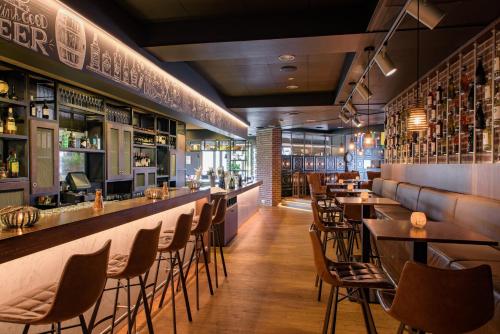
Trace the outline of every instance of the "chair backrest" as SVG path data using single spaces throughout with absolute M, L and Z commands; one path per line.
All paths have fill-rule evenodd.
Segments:
M 154 228 L 150 229 L 140 229 L 136 234 L 133 241 L 126 266 L 123 270 L 124 276 L 132 277 L 136 277 L 143 274 L 149 270 L 156 258 L 157 250 L 162 223 L 160 220 Z
M 101 294 L 105 286 L 111 240 L 108 240 L 103 247 L 91 254 L 76 254 L 71 256 L 66 263 L 64 268 L 51 306 L 47 313 L 39 323 L 54 323 L 71 319 L 76 317 L 85 312 L 93 306 Z
M 319 277 L 326 283 L 334 285 L 338 285 L 336 280 L 329 270 L 328 261 L 324 253 L 322 245 L 318 233 L 312 226 L 309 230 L 309 234 L 311 239 L 313 251 L 314 261 L 316 271 Z
M 376 178 L 380 178 L 381 174 L 381 172 L 369 171 L 367 171 L 367 176 L 368 180 L 374 180 Z
M 217 205 L 213 219 L 212 224 L 220 224 L 224 222 L 225 220 L 226 211 L 227 205 L 227 200 L 226 198 L 222 198 L 218 201 Z
M 316 173 L 309 173 L 311 174 L 307 174 L 307 180 L 309 184 L 310 188 L 311 194 L 320 193 L 322 192 L 321 183 L 321 178 L 320 174 Z
M 311 205 L 313 217 L 313 224 L 318 230 L 323 231 L 325 230 L 325 227 L 323 223 L 320 218 L 318 206 L 317 202 L 313 200 L 312 202 L 311 200 Z
M 491 319 L 494 313 L 494 300 L 491 268 L 487 265 L 482 265 L 473 268 L 460 270 L 453 270 L 437 268 L 411 262 L 407 262 L 403 269 L 394 301 L 389 311 L 395 318 L 411 327 L 434 333 L 459 333 L 468 332 L 480 327 Z
M 178 217 L 175 228 L 172 238 L 168 247 L 170 251 L 176 251 L 185 248 L 190 236 L 193 221 L 194 211 L 193 209 L 187 214 L 182 214 Z
M 202 207 L 197 225 L 192 229 L 191 233 L 196 234 L 204 233 L 208 231 L 212 223 L 212 208 L 214 204 L 213 200 L 212 203 L 204 203 Z

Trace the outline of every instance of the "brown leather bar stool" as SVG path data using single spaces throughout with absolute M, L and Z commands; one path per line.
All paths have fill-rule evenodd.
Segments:
M 223 266 L 224 276 L 227 277 L 227 272 L 226 265 L 224 257 L 223 248 L 223 243 L 224 241 L 221 237 L 220 232 L 222 225 L 225 221 L 226 210 L 227 206 L 227 200 L 223 197 L 218 200 L 214 216 L 213 217 L 211 226 L 210 231 L 214 248 L 214 261 L 215 279 L 217 289 L 218 287 L 218 278 L 217 255 L 217 247 L 219 247 L 220 253 L 221 258 Z
M 199 259 L 202 252 L 203 256 L 208 283 L 210 294 L 213 295 L 213 290 L 209 268 L 207 251 L 205 247 L 204 236 L 209 231 L 212 221 L 213 204 L 204 203 L 196 225 L 191 229 L 191 235 L 195 237 L 194 244 L 185 276 L 187 278 L 194 258 L 196 257 L 195 271 L 196 279 L 196 302 L 197 310 L 199 310 Z
M 183 263 L 179 251 L 185 248 L 189 240 L 193 221 L 194 209 L 188 214 L 181 214 L 177 221 L 173 234 L 161 238 L 158 247 L 158 251 L 159 255 L 157 261 L 156 275 L 154 280 L 151 304 L 151 309 L 152 309 L 161 261 L 165 260 L 169 260 L 169 269 L 166 283 L 165 283 L 159 305 L 160 309 L 163 305 L 168 287 L 170 284 L 171 290 L 171 297 L 173 320 L 173 325 L 174 333 L 176 333 L 176 317 L 175 302 L 174 271 L 177 265 L 188 317 L 188 321 L 192 321 L 191 311 L 189 301 L 183 269 Z M 163 254 L 167 254 L 169 257 L 163 257 Z
M 27 334 L 31 325 L 44 325 L 51 324 L 54 330 L 54 324 L 58 324 L 58 333 L 62 330 L 80 326 L 83 334 L 89 333 L 83 314 L 94 305 L 104 289 L 106 280 L 106 269 L 108 265 L 109 250 L 111 242 L 109 239 L 102 248 L 91 254 L 76 254 L 71 256 L 66 263 L 59 282 L 52 282 L 24 293 L 0 306 L 0 321 L 9 323 L 24 324 L 23 334 Z M 79 318 L 80 324 L 66 327 L 61 327 L 60 323 L 77 317 Z
M 422 333 L 428 332 L 437 333 L 463 333 L 472 331 L 487 323 L 494 315 L 494 300 L 491 268 L 487 265 L 482 265 L 472 268 L 460 270 L 455 270 L 436 268 L 413 262 L 407 262 L 404 267 L 396 291 L 376 291 L 382 306 L 386 312 L 396 319 L 401 322 L 399 333 L 403 332 L 405 325 Z
M 149 305 L 147 301 L 146 288 L 146 283 L 149 271 L 155 260 L 157 251 L 162 222 L 159 222 L 156 227 L 149 229 L 140 229 L 135 236 L 129 254 L 115 254 L 110 257 L 107 273 L 107 278 L 116 280 L 117 284 L 116 287 L 106 289 L 102 292 L 116 290 L 112 315 L 107 316 L 96 322 L 96 319 L 102 298 L 102 293 L 99 298 L 94 309 L 89 325 L 90 333 L 99 324 L 111 318 L 111 334 L 114 332 L 117 308 L 120 289 L 125 288 L 127 293 L 127 317 L 128 333 L 132 333 L 132 328 L 142 299 L 149 332 L 154 333 Z M 130 294 L 130 287 L 139 285 L 140 289 L 138 299 L 135 306 L 131 305 Z M 140 284 L 130 284 L 130 279 L 138 278 Z M 126 281 L 126 285 L 122 285 L 122 280 Z M 134 313 L 132 316 L 132 306 Z
M 365 289 L 392 289 L 393 287 L 382 270 L 373 264 L 367 263 L 346 262 L 342 263 L 334 262 L 330 260 L 325 256 L 318 233 L 312 226 L 309 233 L 312 243 L 315 265 L 317 273 L 324 282 L 331 285 L 331 289 L 327 306 L 323 328 L 323 334 L 327 333 L 331 314 L 332 325 L 331 332 L 335 333 L 338 302 L 348 297 L 343 297 L 339 301 L 339 288 L 346 288 L 349 293 L 351 298 L 355 297 L 353 293 L 357 292 L 357 300 L 361 303 L 364 320 L 368 333 L 374 333 L 376 332 Z
M 311 204 L 313 215 L 313 226 L 318 233 L 321 241 L 322 236 L 322 245 L 323 253 L 326 254 L 327 244 L 329 240 L 333 240 L 336 247 L 336 252 L 337 256 L 340 261 L 347 261 L 350 257 L 348 250 L 352 247 L 348 244 L 347 248 L 344 242 L 344 233 L 348 234 L 353 232 L 352 226 L 345 222 L 337 223 L 328 223 L 323 220 L 318 210 L 318 204 L 314 200 Z M 318 274 L 316 277 L 315 286 L 319 286 L 318 293 L 318 301 L 321 301 L 322 289 L 322 280 Z

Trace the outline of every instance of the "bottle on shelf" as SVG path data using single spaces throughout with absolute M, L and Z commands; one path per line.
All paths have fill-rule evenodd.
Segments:
M 500 92 L 498 89 L 500 88 L 498 84 L 496 84 L 495 94 L 494 98 L 493 107 L 493 122 L 495 127 L 500 126 Z
M 44 101 L 42 108 L 42 118 L 45 119 L 49 119 L 50 115 L 50 111 L 48 105 L 47 106 L 46 101 Z
M 492 133 L 491 120 L 489 117 L 486 123 L 486 127 L 483 131 L 482 134 L 482 150 L 486 152 L 491 152 L 492 146 Z
M 491 75 L 492 74 L 488 73 L 487 78 L 487 80 L 484 86 L 484 98 L 485 102 L 489 102 L 490 101 L 492 96 L 491 95 L 492 91 L 491 90 Z
M 476 107 L 476 111 L 475 115 L 476 119 L 476 129 L 482 130 L 485 129 L 486 125 L 486 119 L 484 111 L 482 107 L 482 103 L 480 102 L 478 102 Z
M 473 85 L 471 85 L 467 96 L 467 109 L 471 111 L 474 110 L 474 98 L 475 90 Z
M 469 125 L 467 131 L 468 131 L 467 142 L 467 152 L 469 153 L 473 153 L 474 151 L 474 129 L 473 125 Z
M 466 66 L 463 66 L 462 69 L 460 81 L 461 94 L 466 94 L 469 90 L 470 79 L 469 78 L 467 74 L 467 70 Z
M 447 95 L 448 100 L 452 100 L 455 99 L 456 95 L 456 89 L 455 87 L 453 75 L 450 75 L 449 81 L 448 84 L 448 97 Z
M 429 90 L 429 92 L 427 96 L 427 106 L 431 108 L 434 104 L 434 98 L 433 94 L 431 90 Z
M 81 137 L 80 142 L 80 147 L 84 149 L 88 148 L 89 147 L 88 142 L 88 131 L 84 131 L 84 135 Z
M 7 161 L 8 161 L 8 166 L 9 174 L 11 178 L 15 178 L 19 177 L 19 162 L 17 158 L 17 155 L 16 150 L 12 150 Z
M 479 56 L 478 59 L 478 63 L 477 63 L 475 76 L 476 78 L 476 85 L 481 86 L 487 83 L 486 74 L 483 65 L 482 56 Z
M 443 101 L 443 90 L 440 83 L 438 83 L 438 86 L 436 92 L 436 104 L 441 105 Z
M 494 77 L 496 81 L 499 77 L 500 79 L 500 43 L 497 43 L 495 56 L 493 62 L 493 67 Z
M 459 145 L 460 141 L 458 132 L 457 132 L 454 137 L 453 140 L 453 152 L 454 154 L 458 154 L 459 152 Z
M 5 133 L 10 134 L 16 134 L 17 130 L 17 128 L 12 107 L 9 107 L 8 110 L 8 115 L 6 123 Z
M 75 137 L 72 130 L 71 132 L 70 130 L 70 133 L 68 137 L 68 147 L 70 148 L 74 148 L 76 147 L 75 142 Z
M 430 120 L 433 122 L 435 122 L 436 118 L 436 109 L 435 107 L 431 107 L 430 112 Z
M 37 117 L 37 110 L 33 95 L 32 97 L 31 95 L 30 98 L 30 116 L 33 117 Z
M 92 139 L 92 148 L 99 150 L 100 150 L 101 146 L 101 140 L 98 133 L 96 133 Z
M 0 119 L 0 133 L 4 133 L 4 124 L 3 120 Z
M 443 135 L 443 123 L 442 119 L 439 119 L 436 124 L 436 138 L 441 138 Z
M 11 87 L 11 91 L 9 95 L 9 99 L 14 100 L 18 100 L 18 98 L 15 91 L 15 84 L 12 84 Z
M 61 136 L 60 144 L 61 148 L 63 148 L 64 149 L 69 147 L 69 140 L 67 132 L 65 129 L 61 129 L 60 132 L 60 138 Z

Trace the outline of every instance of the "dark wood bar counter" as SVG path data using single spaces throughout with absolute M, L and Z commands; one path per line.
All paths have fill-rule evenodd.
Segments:
M 144 197 L 121 201 L 105 202 L 103 210 L 96 210 L 91 207 L 86 207 L 71 211 L 65 211 L 48 215 L 43 215 L 35 226 L 29 228 L 8 230 L 4 229 L 0 233 L 0 263 L 2 263 L 71 241 L 113 228 L 129 222 L 200 200 L 208 199 L 210 192 L 208 188 L 195 191 L 184 188 L 171 190 L 169 199 L 151 200 Z

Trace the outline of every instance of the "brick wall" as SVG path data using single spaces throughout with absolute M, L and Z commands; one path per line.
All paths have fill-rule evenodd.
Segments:
M 260 198 L 261 204 L 269 206 L 275 206 L 279 204 L 281 200 L 281 129 L 270 128 L 257 131 L 256 142 L 256 163 L 257 167 L 256 174 L 257 180 L 262 180 L 263 184 L 260 188 Z

